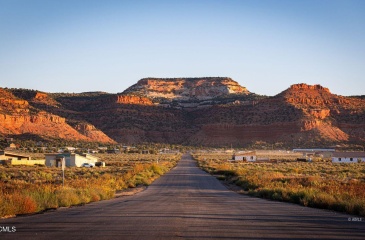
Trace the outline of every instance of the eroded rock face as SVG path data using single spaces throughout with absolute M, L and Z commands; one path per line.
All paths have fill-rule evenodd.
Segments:
M 5 134 L 32 134 L 55 139 L 66 139 L 76 141 L 92 141 L 114 143 L 114 141 L 93 126 L 87 126 L 81 127 L 84 131 L 85 134 L 79 132 L 68 124 L 66 122 L 66 118 L 44 111 L 35 108 L 30 104 L 39 104 L 39 101 L 47 101 L 44 103 L 57 103 L 45 93 L 42 93 L 26 90 L 22 93 L 21 90 L 17 90 L 17 93 L 23 96 L 30 98 L 30 103 L 24 99 L 19 99 L 10 92 L 0 88 L 1 97 L 0 98 L 0 133 Z M 43 104 L 39 106 L 51 106 L 47 104 Z
M 48 94 L 39 92 L 38 91 L 34 97 L 34 99 L 40 100 L 47 99 L 48 98 Z
M 299 84 L 295 84 L 291 85 L 290 89 L 295 90 L 314 90 L 319 91 L 317 90 L 324 91 L 330 93 L 330 90 L 327 88 L 323 87 L 320 85 L 319 84 L 315 85 L 310 85 L 303 83 Z
M 331 93 L 328 89 L 318 85 L 296 84 L 276 96 L 271 97 L 261 100 L 255 104 L 248 106 L 217 107 L 198 112 L 196 114 L 195 123 L 201 126 L 200 130 L 194 135 L 193 142 L 202 144 L 205 141 L 212 145 L 227 144 L 244 144 L 250 141 L 282 141 L 288 144 L 317 144 L 353 141 L 355 139 L 365 139 L 365 130 L 364 126 L 365 112 L 365 101 L 361 98 L 354 98 L 338 96 Z
M 90 139 L 91 141 L 109 143 L 117 143 L 100 130 L 95 127 L 94 125 L 86 123 L 77 123 L 74 128 L 80 133 Z
M 330 109 L 311 109 L 310 108 L 309 113 L 316 118 L 320 119 L 324 119 L 330 116 Z
M 149 99 L 145 97 L 142 97 L 130 95 L 118 95 L 115 97 L 113 97 L 113 101 L 114 99 L 116 103 L 125 104 L 129 104 L 146 105 L 153 105 L 153 102 Z
M 220 78 L 169 78 L 165 79 L 157 78 L 148 78 L 142 79 L 136 84 L 127 89 L 124 93 L 131 93 L 141 95 L 152 98 L 161 98 L 179 100 L 188 100 L 192 99 L 203 100 L 209 99 L 230 94 L 248 94 L 250 93 L 246 88 L 241 86 L 236 82 L 229 78 Z

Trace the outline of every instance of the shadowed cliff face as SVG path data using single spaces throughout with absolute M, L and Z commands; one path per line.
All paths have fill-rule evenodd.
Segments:
M 26 132 L 41 135 L 52 133 L 55 137 L 86 139 L 90 141 L 104 139 L 105 142 L 114 140 L 121 143 L 133 143 L 152 142 L 214 146 L 243 146 L 258 142 L 276 143 L 280 142 L 287 146 L 320 146 L 338 143 L 360 143 L 365 140 L 365 99 L 360 97 L 345 97 L 332 94 L 328 89 L 318 85 L 296 84 L 276 96 L 270 97 L 259 96 L 251 93 L 229 78 L 163 79 L 149 79 L 141 80 L 121 94 L 96 93 L 66 94 L 34 94 L 25 98 L 25 93 L 18 92 L 16 97 L 5 91 L 0 101 L 2 108 L 0 118 L 0 132 L 6 133 L 10 128 L 13 134 Z M 67 130 L 61 130 L 60 126 L 67 126 Z M 38 126 L 37 130 L 30 126 Z

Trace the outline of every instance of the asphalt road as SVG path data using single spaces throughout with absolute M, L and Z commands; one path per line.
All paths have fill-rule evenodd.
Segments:
M 216 179 L 198 168 L 189 155 L 184 155 L 178 166 L 156 181 L 143 192 L 133 196 L 92 203 L 84 206 L 62 209 L 52 212 L 48 212 L 31 216 L 0 220 L 0 227 L 11 230 L 15 226 L 16 232 L 0 232 L 0 239 L 43 239 L 52 240 L 65 239 L 69 240 L 74 239 L 166 239 L 361 239 L 365 239 L 365 218 L 360 221 L 351 221 L 347 220 L 361 220 L 348 215 L 323 210 L 308 208 L 288 203 L 277 202 L 240 195 L 227 189 Z

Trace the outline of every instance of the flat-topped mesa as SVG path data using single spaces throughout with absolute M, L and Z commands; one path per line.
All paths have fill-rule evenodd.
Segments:
M 304 90 L 322 90 L 326 92 L 330 93 L 330 90 L 328 88 L 322 87 L 322 86 L 318 84 L 314 85 L 310 85 L 303 83 L 299 83 L 301 84 L 295 84 L 291 85 L 290 89 L 297 90 L 303 89 Z
M 246 88 L 241 86 L 235 81 L 230 78 L 218 77 L 208 77 L 204 78 L 146 78 L 142 79 L 123 92 L 126 93 L 130 93 L 138 95 L 141 95 L 152 98 L 161 98 L 183 100 L 196 99 L 201 100 L 210 99 L 221 96 L 232 94 L 248 94 L 250 93 Z

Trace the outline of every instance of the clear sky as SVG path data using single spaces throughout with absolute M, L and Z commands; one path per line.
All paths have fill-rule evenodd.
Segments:
M 0 87 L 27 88 L 50 92 L 71 92 L 104 91 L 114 93 L 121 92 L 144 77 L 207 77 L 212 76 L 231 77 L 252 92 L 268 95 L 275 95 L 296 83 L 320 84 L 329 88 L 334 93 L 344 95 L 365 95 L 365 1 L 361 0 L 251 0 L 178 0 L 152 0 L 148 1 L 140 0 L 99 0 L 0 0 Z

